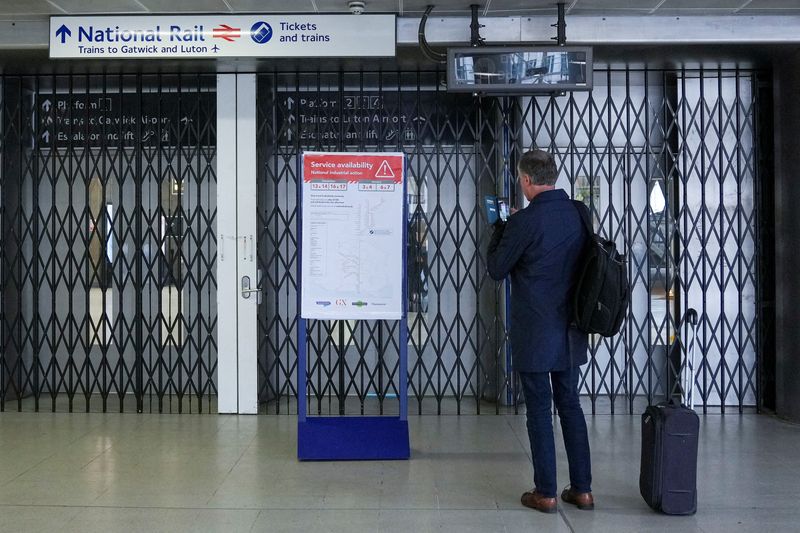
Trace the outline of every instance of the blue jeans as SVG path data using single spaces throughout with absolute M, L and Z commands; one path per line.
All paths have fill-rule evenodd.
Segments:
M 557 492 L 556 469 L 556 459 L 551 407 L 553 399 L 558 410 L 569 466 L 570 483 L 573 489 L 581 493 L 591 491 L 591 463 L 586 422 L 580 403 L 578 393 L 579 367 L 573 367 L 563 371 L 534 373 L 519 373 L 524 393 L 527 412 L 526 416 L 534 469 L 534 483 L 538 492 L 546 497 L 555 497 Z

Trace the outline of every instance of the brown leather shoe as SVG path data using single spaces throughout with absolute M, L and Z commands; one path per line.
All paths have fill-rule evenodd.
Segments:
M 521 497 L 521 503 L 525 506 L 539 511 L 545 513 L 555 513 L 557 510 L 557 501 L 555 497 L 546 497 L 537 492 L 535 488 L 531 491 L 525 492 Z
M 594 504 L 593 497 L 591 492 L 581 493 L 574 491 L 571 486 L 564 489 L 561 495 L 561 499 L 565 502 L 575 505 L 581 510 L 594 510 Z

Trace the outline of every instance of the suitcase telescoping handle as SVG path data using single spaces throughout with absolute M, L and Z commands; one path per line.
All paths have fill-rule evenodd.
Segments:
M 691 335 L 687 351 L 687 355 L 683 379 L 684 383 L 683 390 L 684 397 L 682 402 L 691 409 L 694 409 L 695 361 L 695 355 L 697 340 L 697 335 L 698 315 L 695 309 L 691 308 L 686 311 L 685 319 L 688 324 L 691 331 Z

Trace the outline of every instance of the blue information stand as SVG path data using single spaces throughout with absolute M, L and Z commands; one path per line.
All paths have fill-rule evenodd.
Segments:
M 407 274 L 405 266 L 407 262 L 407 197 L 405 164 L 404 163 L 402 243 L 403 247 L 402 290 L 403 311 L 399 326 L 399 368 L 397 376 L 399 383 L 399 416 L 340 416 L 330 417 L 308 416 L 306 391 L 307 373 L 307 319 L 298 317 L 298 444 L 297 451 L 299 460 L 405 460 L 410 458 L 409 432 L 407 419 L 408 409 L 407 389 L 408 383 L 407 369 L 408 335 L 407 312 Z M 298 186 L 298 244 L 298 308 L 302 309 L 300 302 L 302 275 L 302 182 Z
M 299 460 L 373 460 L 408 459 L 410 455 L 410 447 L 407 415 L 407 320 L 404 315 L 400 325 L 401 347 L 399 357 L 399 399 L 400 405 L 399 416 L 359 416 L 313 417 L 307 416 L 306 388 L 307 368 L 306 362 L 307 356 L 307 320 L 300 318 L 298 322 L 298 381 L 304 385 L 298 388 L 298 456 Z

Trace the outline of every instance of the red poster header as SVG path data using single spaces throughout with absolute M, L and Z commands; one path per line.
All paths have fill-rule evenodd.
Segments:
M 403 180 L 403 168 L 404 156 L 400 154 L 359 154 L 323 153 L 316 152 L 303 154 L 303 182 L 322 181 L 345 181 L 353 183 L 360 182 L 387 182 L 400 184 Z

